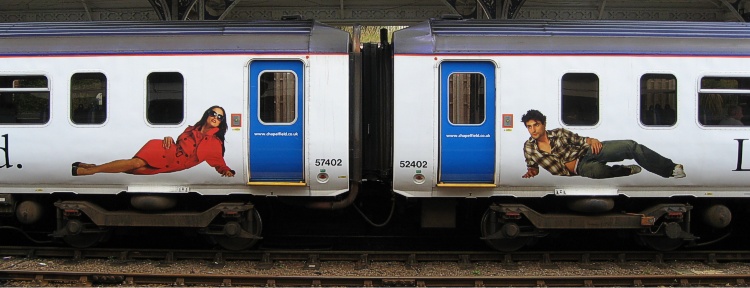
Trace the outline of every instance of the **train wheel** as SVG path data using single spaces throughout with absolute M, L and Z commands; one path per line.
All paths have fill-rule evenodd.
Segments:
M 652 249 L 659 251 L 672 251 L 682 246 L 686 241 L 682 239 L 672 239 L 665 236 L 653 236 L 639 235 L 638 237 L 640 242 L 644 245 Z
M 673 222 L 663 222 L 657 226 L 658 229 L 656 234 L 639 234 L 638 236 L 641 242 L 646 245 L 646 246 L 658 251 L 672 251 L 682 246 L 692 235 L 685 232 L 683 227 L 679 223 Z
M 482 237 L 485 238 L 498 232 L 499 230 L 503 229 L 514 230 L 510 233 L 520 232 L 520 228 L 514 224 L 507 226 L 497 222 L 496 219 L 496 213 L 489 208 L 484 214 L 482 218 L 481 229 Z M 509 252 L 518 250 L 530 243 L 535 238 L 529 237 L 509 237 L 511 238 L 497 239 L 486 239 L 485 241 L 490 246 L 498 251 Z M 506 227 L 513 227 L 509 229 Z
M 244 250 L 249 248 L 255 245 L 259 240 L 258 238 L 246 238 L 234 237 L 223 235 L 212 235 L 211 238 L 215 243 L 219 245 L 223 248 L 229 250 L 235 251 Z M 248 221 L 244 221 L 240 223 L 241 227 L 253 235 L 258 236 L 262 233 L 262 223 L 260 215 L 257 210 L 253 210 L 253 220 L 252 231 L 250 231 Z
M 87 248 L 95 246 L 100 243 L 106 242 L 111 234 L 111 230 L 106 230 L 101 232 L 95 233 L 82 233 L 75 235 L 67 235 L 63 237 L 63 241 L 69 245 L 76 248 Z
M 75 219 L 71 219 L 66 222 L 63 228 L 65 232 L 62 240 L 69 245 L 76 248 L 88 248 L 109 240 L 112 231 L 109 229 L 98 228 L 94 223 L 85 223 Z

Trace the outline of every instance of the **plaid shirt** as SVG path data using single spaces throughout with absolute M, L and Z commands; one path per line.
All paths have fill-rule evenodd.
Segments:
M 530 137 L 525 143 L 524 147 L 524 151 L 527 167 L 538 169 L 539 165 L 554 175 L 563 176 L 572 176 L 570 171 L 566 168 L 565 163 L 577 160 L 583 156 L 590 147 L 586 142 L 587 138 L 562 128 L 550 130 L 546 130 L 547 136 L 550 142 L 551 152 L 549 153 L 541 151 L 538 146 L 536 140 Z

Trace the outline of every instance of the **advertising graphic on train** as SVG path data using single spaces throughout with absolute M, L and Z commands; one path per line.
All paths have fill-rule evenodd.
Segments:
M 228 128 L 225 110 L 219 106 L 212 106 L 205 111 L 199 121 L 192 126 L 188 126 L 179 136 L 176 141 L 168 135 L 162 139 L 149 140 L 131 159 L 124 159 L 116 160 L 100 165 L 78 162 L 72 163 L 72 176 L 92 175 L 99 173 L 125 173 L 139 175 L 149 175 L 174 172 L 191 168 L 205 161 L 211 166 L 223 177 L 233 177 L 236 172 L 227 166 L 224 159 L 225 148 L 224 143 L 225 135 Z
M 522 120 L 531 137 L 524 143 L 524 155 L 527 166 L 527 172 L 521 177 L 532 178 L 539 174 L 539 165 L 553 175 L 562 176 L 573 176 L 578 175 L 589 178 L 601 179 L 626 176 L 639 173 L 643 169 L 666 178 L 686 178 L 683 165 L 678 164 L 643 145 L 631 140 L 623 140 L 601 141 L 595 138 L 581 136 L 563 128 L 546 130 L 546 117 L 542 112 L 532 109 L 522 116 Z M 607 165 L 608 162 L 619 162 L 627 159 L 633 159 L 638 165 Z

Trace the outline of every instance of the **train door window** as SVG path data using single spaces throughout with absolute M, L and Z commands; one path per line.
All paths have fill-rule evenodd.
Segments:
M 101 124 L 106 120 L 107 112 L 107 80 L 105 75 L 101 73 L 76 73 L 71 78 L 71 90 L 70 94 L 71 100 L 70 113 L 72 122 L 76 124 Z
M 699 123 L 705 126 L 744 126 L 750 123 L 748 118 L 744 116 L 750 106 L 750 77 L 734 77 L 712 76 L 706 76 L 701 79 L 700 84 L 698 109 Z
M 477 73 L 454 73 L 449 76 L 448 91 L 449 108 L 448 119 L 451 124 L 482 124 L 485 120 L 485 86 L 486 84 L 484 75 Z
M 184 118 L 184 80 L 182 74 L 175 72 L 156 72 L 149 75 L 147 81 L 147 118 L 150 124 L 178 124 L 182 122 Z
M 599 81 L 598 76 L 592 73 L 568 73 L 563 75 L 561 84 L 562 110 L 561 112 L 563 124 L 574 126 L 584 126 L 597 124 L 599 120 Z
M 261 122 L 269 124 L 283 124 L 292 123 L 296 120 L 297 78 L 295 74 L 291 72 L 263 72 L 260 76 L 260 84 L 259 115 Z
M 677 92 L 676 77 L 669 74 L 646 74 L 641 77 L 640 84 L 640 120 L 643 125 L 648 126 L 672 126 L 676 124 L 677 115 L 676 108 Z
M 21 76 L 0 76 L 0 124 L 43 124 L 49 122 L 50 106 L 50 92 L 48 80 L 46 76 L 38 75 L 25 75 Z

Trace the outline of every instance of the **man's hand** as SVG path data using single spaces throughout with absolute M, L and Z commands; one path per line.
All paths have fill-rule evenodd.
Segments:
M 590 145 L 591 149 L 593 154 L 599 154 L 601 150 L 602 146 L 602 144 L 598 139 L 594 138 L 587 138 L 586 142 Z
M 531 178 L 539 174 L 539 169 L 537 168 L 528 167 L 527 169 L 527 173 L 526 173 L 521 177 L 524 178 Z

